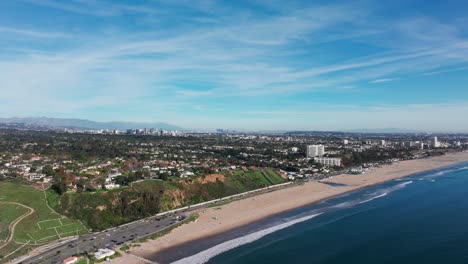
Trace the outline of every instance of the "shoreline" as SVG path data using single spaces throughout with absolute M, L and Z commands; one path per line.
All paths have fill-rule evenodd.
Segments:
M 186 224 L 175 229 L 170 233 L 160 238 L 142 243 L 140 247 L 130 251 L 122 260 L 116 259 L 116 263 L 136 263 L 133 255 L 143 258 L 153 260 L 159 256 L 169 252 L 174 253 L 179 246 L 185 249 L 187 244 L 213 237 L 222 237 L 224 233 L 238 230 L 276 215 L 306 206 L 315 204 L 327 199 L 393 180 L 414 175 L 468 161 L 468 152 L 458 152 L 431 158 L 403 161 L 373 169 L 364 174 L 357 175 L 341 174 L 326 179 L 327 183 L 333 183 L 338 185 L 334 186 L 316 181 L 311 181 L 301 185 L 275 191 L 240 200 L 218 207 L 201 209 L 197 212 L 200 216 L 199 221 Z M 203 246 L 198 244 L 198 248 Z

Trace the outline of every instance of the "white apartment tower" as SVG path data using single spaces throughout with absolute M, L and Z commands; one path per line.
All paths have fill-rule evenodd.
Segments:
M 307 158 L 321 157 L 322 156 L 325 154 L 325 149 L 324 145 L 311 145 L 307 146 Z
M 433 137 L 431 140 L 431 146 L 434 148 L 438 148 L 440 147 L 440 143 L 437 138 L 438 137 Z

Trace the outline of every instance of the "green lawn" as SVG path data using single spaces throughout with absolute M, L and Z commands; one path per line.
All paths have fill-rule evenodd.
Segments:
M 62 238 L 62 233 L 69 231 L 73 228 L 81 227 L 80 233 L 88 232 L 78 221 L 66 218 L 49 208 L 47 201 L 52 202 L 56 201 L 56 196 L 52 193 L 47 193 L 39 190 L 31 186 L 16 182 L 6 181 L 0 181 L 0 192 L 1 198 L 0 202 L 15 202 L 34 209 L 34 213 L 27 217 L 17 224 L 13 238 L 13 241 L 9 243 L 6 247 L 0 250 L 0 255 L 5 256 L 20 247 L 25 243 L 28 244 L 8 259 L 16 257 L 20 253 L 40 245 L 50 242 L 59 238 L 58 232 Z M 11 206 L 0 207 L 0 224 L 2 225 L 13 220 L 27 212 L 26 208 L 19 206 L 23 209 L 13 210 Z M 63 235 L 68 236 L 74 235 L 74 233 Z M 0 238 L 5 235 L 1 231 Z
M 49 220 L 38 222 L 40 229 L 48 229 L 56 227 L 58 227 L 62 226 L 61 220 L 57 219 L 51 219 Z
M 84 264 L 88 263 L 87 260 L 88 259 L 84 257 L 82 258 L 77 262 L 75 263 L 78 264 Z
M 9 226 L 11 222 L 12 222 L 24 214 L 28 212 L 29 211 L 25 208 L 21 206 L 12 204 L 3 204 L 1 199 L 0 201 L 0 241 L 3 241 L 7 239 L 9 232 Z
M 62 234 L 64 234 L 73 235 L 77 233 L 80 234 L 83 229 L 84 231 L 84 228 L 82 224 L 80 223 L 75 223 L 71 224 L 59 227 L 56 228 L 57 232 L 62 236 Z

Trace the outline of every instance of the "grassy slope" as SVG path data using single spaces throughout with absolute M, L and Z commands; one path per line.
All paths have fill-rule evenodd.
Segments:
M 44 192 L 37 189 L 31 186 L 16 182 L 4 181 L 0 181 L 0 197 L 2 202 L 16 202 L 32 208 L 36 211 L 17 224 L 12 242 L 0 251 L 0 255 L 7 255 L 12 251 L 20 247 L 22 243 L 28 243 L 30 244 L 17 254 L 24 253 L 24 250 L 28 250 L 32 247 L 37 245 L 44 244 L 59 238 L 55 229 L 50 227 L 59 225 L 60 221 L 56 220 L 49 221 L 47 220 L 64 218 L 65 217 L 55 212 L 48 207 Z M 81 229 L 79 233 L 87 233 L 86 229 L 79 222 L 75 220 L 65 218 L 68 224 L 72 224 Z M 4 214 L 8 214 L 10 219 L 16 216 L 5 212 L 1 212 Z M 75 234 L 65 234 L 61 237 L 66 236 L 73 235 Z
M 45 242 L 57 238 L 56 232 L 51 229 L 47 229 L 47 225 L 49 221 L 45 222 L 40 221 L 63 218 L 63 216 L 55 212 L 48 207 L 45 197 L 44 192 L 38 190 L 31 186 L 8 182 L 0 182 L 0 188 L 2 191 L 2 196 L 6 198 L 1 200 L 4 201 L 16 202 L 31 207 L 36 211 L 33 214 L 22 221 L 18 224 L 14 236 L 14 240 L 18 242 L 26 242 L 31 240 L 31 236 L 35 241 L 47 237 L 52 236 L 53 238 L 38 242 L 38 243 Z M 76 224 L 77 222 L 72 220 L 68 220 Z M 38 221 L 42 225 L 38 226 Z M 45 224 L 45 227 L 41 226 Z
M 265 187 L 285 182 L 274 170 L 270 169 L 265 170 L 258 170 L 245 172 L 241 171 L 236 171 L 233 173 L 225 173 L 227 180 L 228 184 L 232 185 L 235 188 L 240 192 L 243 192 Z
M 134 183 L 130 188 L 112 190 L 104 192 L 92 193 L 69 193 L 61 197 L 57 207 L 58 211 L 72 217 L 81 219 L 87 226 L 96 230 L 103 229 L 139 219 L 163 211 L 207 201 L 285 182 L 272 168 L 265 170 L 252 170 L 245 172 L 241 170 L 230 172 L 225 172 L 225 182 L 218 181 L 201 183 L 196 177 L 182 180 L 178 179 L 172 179 L 168 181 L 147 180 L 142 182 Z
M 7 239 L 9 232 L 9 226 L 11 222 L 12 222 L 29 211 L 25 208 L 17 205 L 9 204 L 1 204 L 2 200 L 0 200 L 0 241 L 4 241 Z
M 159 181 L 145 181 L 145 184 L 135 183 L 132 187 L 101 192 L 93 193 L 68 193 L 62 196 L 56 208 L 60 212 L 74 218 L 80 219 L 89 227 L 95 230 L 100 230 L 142 218 L 159 212 L 159 197 L 162 190 L 164 189 L 163 182 Z

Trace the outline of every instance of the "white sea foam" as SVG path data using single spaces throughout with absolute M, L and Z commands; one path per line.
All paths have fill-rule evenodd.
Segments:
M 194 264 L 201 264 L 206 262 L 210 259 L 222 253 L 230 250 L 240 246 L 246 244 L 253 242 L 267 235 L 280 230 L 291 226 L 311 219 L 321 214 L 321 213 L 299 218 L 282 224 L 249 234 L 245 236 L 230 240 L 215 246 L 196 254 L 186 258 L 181 259 L 172 263 L 177 264 L 183 264 L 187 263 Z
M 334 205 L 329 207 L 330 208 L 340 208 L 338 209 L 348 208 L 353 206 L 357 204 L 356 200 L 351 200 L 353 201 L 349 201 Z
M 412 183 L 414 182 L 412 181 L 408 181 L 403 183 L 402 183 L 394 187 L 394 190 L 400 189 L 406 186 L 407 185 L 411 184 Z
M 366 203 L 379 198 L 386 196 L 388 193 L 383 193 L 379 195 L 378 195 L 363 201 L 359 202 L 359 204 L 361 204 Z
M 422 178 L 426 179 L 430 179 L 435 177 L 439 177 L 450 173 L 459 171 L 464 170 L 466 170 L 468 167 L 463 167 L 465 168 L 451 169 L 445 170 L 430 174 Z
M 194 264 L 201 264 L 220 254 L 246 244 L 251 243 L 267 235 L 291 226 L 311 219 L 323 213 L 318 213 L 311 215 L 302 217 L 259 231 L 249 234 L 245 236 L 230 240 L 210 248 L 191 256 L 172 262 L 175 264 L 183 264 L 187 263 Z M 413 181 L 407 181 L 394 186 L 380 190 L 371 194 L 372 197 L 363 201 L 356 200 L 348 201 L 328 207 L 331 208 L 336 208 L 340 209 L 347 208 L 383 197 L 392 192 L 405 187 L 407 185 L 413 183 Z
M 358 203 L 361 204 L 366 203 L 371 201 L 385 196 L 392 192 L 400 189 L 405 187 L 407 185 L 412 183 L 414 181 L 406 181 L 408 182 L 401 183 L 395 186 L 379 190 L 369 195 L 371 198 L 361 201 Z

